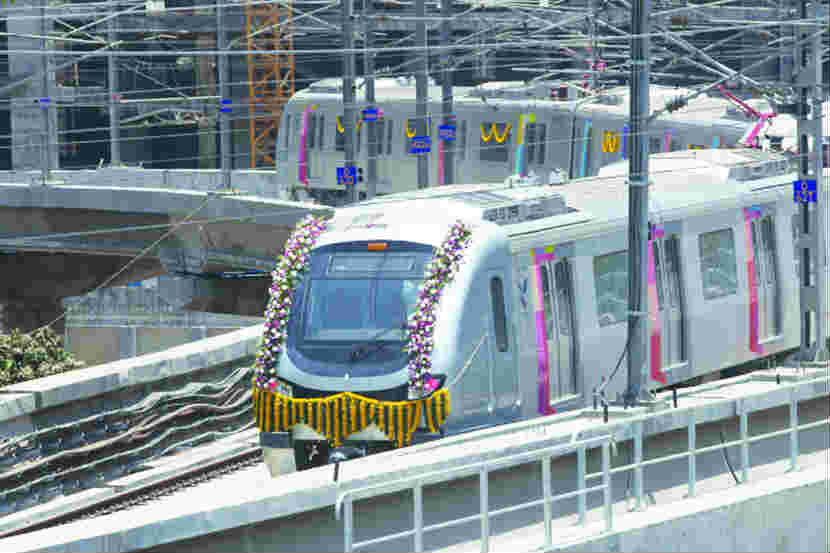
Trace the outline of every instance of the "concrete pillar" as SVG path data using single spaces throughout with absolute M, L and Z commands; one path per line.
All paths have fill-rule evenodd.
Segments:
M 41 108 L 38 102 L 39 98 L 50 97 L 54 106 L 55 102 L 51 96 L 55 88 L 54 72 L 49 77 L 49 90 L 44 90 L 42 78 L 35 78 L 10 91 L 11 103 L 11 122 L 12 146 L 11 161 L 13 170 L 38 170 L 42 168 L 42 135 L 44 124 Z M 7 19 L 8 43 L 8 51 L 23 50 L 35 51 L 41 49 L 40 39 L 23 38 L 27 36 L 40 36 L 42 32 L 41 15 L 41 0 L 20 0 L 15 6 L 14 16 Z M 24 55 L 16 54 L 9 56 L 9 78 L 11 83 L 41 71 L 42 61 L 39 55 Z M 56 108 L 49 109 L 51 123 L 49 140 L 53 144 L 57 144 L 57 123 Z M 58 147 L 52 147 L 52 168 L 58 168 Z
M 199 125 L 199 154 L 200 158 L 199 165 L 200 169 L 213 169 L 218 167 L 218 145 L 215 121 L 202 120 Z M 197 96 L 208 95 L 213 96 L 217 94 L 216 67 L 217 61 L 215 56 L 198 56 L 198 63 L 195 68 L 196 74 Z M 197 49 L 216 51 L 216 38 L 214 34 L 203 33 L 197 37 Z

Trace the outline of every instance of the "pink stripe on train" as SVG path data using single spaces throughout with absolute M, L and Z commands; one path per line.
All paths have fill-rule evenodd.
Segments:
M 648 246 L 648 289 L 649 315 L 651 324 L 650 341 L 650 354 L 651 352 L 650 370 L 652 379 L 666 385 L 666 376 L 661 370 L 662 355 L 661 346 L 661 323 L 659 312 L 656 272 L 653 244 L 655 239 L 664 237 L 664 231 L 661 225 L 653 225 L 653 235 L 649 241 Z
M 758 330 L 759 326 L 758 299 L 758 284 L 755 279 L 755 270 L 754 249 L 752 231 L 752 220 L 761 216 L 760 209 L 744 208 L 746 262 L 748 278 L 749 298 L 749 347 L 750 351 L 758 354 L 763 354 L 764 350 L 763 346 L 759 344 L 759 334 Z

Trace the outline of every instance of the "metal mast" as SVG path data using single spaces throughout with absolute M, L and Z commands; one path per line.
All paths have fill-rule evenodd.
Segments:
M 342 124 L 344 131 L 344 164 L 347 174 L 355 165 L 355 144 L 354 140 L 355 120 L 355 88 L 354 84 L 355 76 L 354 34 L 353 25 L 353 0 L 341 0 L 343 22 L 342 27 L 344 39 L 343 70 L 342 89 L 344 109 Z M 356 178 L 346 181 L 347 203 L 353 203 L 358 201 L 358 192 Z
M 416 84 L 416 136 L 428 136 L 427 113 L 428 89 L 428 67 L 427 39 L 425 15 L 425 0 L 416 0 L 416 25 L 415 42 L 417 47 L 424 49 L 416 53 L 418 60 L 415 78 Z M 424 153 L 417 153 L 417 182 L 420 189 L 429 187 L 428 154 Z
M 41 13 L 41 34 L 42 32 L 41 47 L 43 52 L 42 57 L 42 109 L 44 128 L 42 143 L 42 177 L 44 186 L 50 182 L 52 161 L 51 126 L 51 112 L 53 111 L 52 100 L 50 96 L 50 72 L 49 67 L 50 55 L 45 52 L 49 52 L 49 46 L 47 38 L 51 31 L 47 16 L 48 0 L 42 0 Z
M 231 189 L 231 144 L 232 138 L 230 130 L 230 105 L 225 103 L 230 101 L 227 82 L 228 76 L 228 56 L 219 54 L 217 62 L 217 69 L 219 85 L 220 107 L 219 117 L 220 165 L 222 176 L 222 188 Z M 222 0 L 216 0 L 217 41 L 218 50 L 222 52 L 227 49 L 227 38 L 224 23 L 224 9 L 222 5 Z
M 373 14 L 372 1 L 364 1 L 364 81 L 366 88 L 366 110 L 377 110 L 375 95 L 375 53 L 369 51 L 373 46 Z M 377 122 L 374 116 L 366 120 L 368 146 L 367 181 L 367 199 L 372 199 L 376 196 L 377 188 L 377 164 L 380 151 L 380 146 L 377 134 Z
M 451 22 L 452 12 L 452 0 L 442 0 L 441 9 L 442 20 L 441 25 L 441 45 L 445 48 L 441 50 L 442 82 L 442 124 L 446 126 L 455 126 L 456 122 L 453 113 L 453 85 L 451 64 L 452 60 L 448 49 L 445 49 L 450 45 L 452 34 Z M 439 143 L 443 153 L 443 185 L 449 185 L 454 184 L 454 158 L 455 140 L 443 140 Z
M 625 396 L 625 405 L 632 405 L 643 398 L 647 391 L 648 363 L 647 335 L 648 329 L 647 278 L 648 218 L 649 150 L 648 137 L 650 40 L 648 36 L 651 0 L 635 0 L 632 4 L 631 26 L 632 30 L 631 61 L 631 88 L 630 113 L 631 147 L 628 182 L 629 186 L 628 275 L 628 353 L 627 357 L 628 387 Z
M 814 202 L 808 203 L 810 193 L 802 193 L 798 216 L 800 231 L 796 245 L 799 250 L 801 275 L 800 280 L 801 345 L 799 358 L 803 361 L 821 361 L 827 359 L 826 338 L 826 323 L 827 297 L 825 271 L 827 252 L 825 232 L 824 180 L 822 156 L 823 152 L 822 113 L 822 64 L 821 35 L 816 34 L 811 41 L 795 48 L 793 68 L 793 83 L 798 95 L 798 113 L 799 181 L 806 189 L 815 183 Z M 816 32 L 817 26 L 799 25 L 796 32 L 799 42 Z M 808 18 L 807 0 L 800 0 L 799 19 L 803 21 Z M 823 14 L 814 1 L 809 12 L 809 17 L 818 18 Z M 815 333 L 811 332 L 811 320 L 815 322 Z M 810 103 L 811 95 L 813 107 L 810 114 Z M 810 137 L 814 139 L 810 149 Z M 816 338 L 814 346 L 812 338 L 813 334 Z M 814 263 L 815 273 L 810 269 Z
M 109 95 L 108 101 L 109 105 L 110 131 L 110 147 L 111 155 L 110 166 L 121 166 L 120 141 L 120 105 L 118 73 L 117 62 L 116 58 L 113 54 L 113 47 L 111 47 L 108 57 L 108 73 Z M 112 45 L 117 41 L 117 14 L 118 8 L 114 3 L 111 7 L 111 17 L 108 22 L 107 33 L 108 42 Z

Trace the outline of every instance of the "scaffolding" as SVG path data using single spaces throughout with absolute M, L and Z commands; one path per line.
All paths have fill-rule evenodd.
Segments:
M 258 52 L 248 54 L 250 168 L 275 167 L 275 148 L 283 107 L 295 92 L 295 64 L 294 55 L 280 53 L 293 50 L 293 36 L 290 0 L 283 4 L 255 5 L 252 0 L 248 0 L 246 7 L 246 27 L 249 52 Z

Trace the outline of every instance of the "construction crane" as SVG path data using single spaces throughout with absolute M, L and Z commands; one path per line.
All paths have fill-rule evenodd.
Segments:
M 250 167 L 275 167 L 274 153 L 283 107 L 295 92 L 295 64 L 294 55 L 280 53 L 293 50 L 293 33 L 291 0 L 284 3 L 263 4 L 257 5 L 254 0 L 248 0 L 246 7 L 246 30 L 249 52 L 260 52 L 248 54 Z M 271 50 L 278 53 L 266 53 Z

